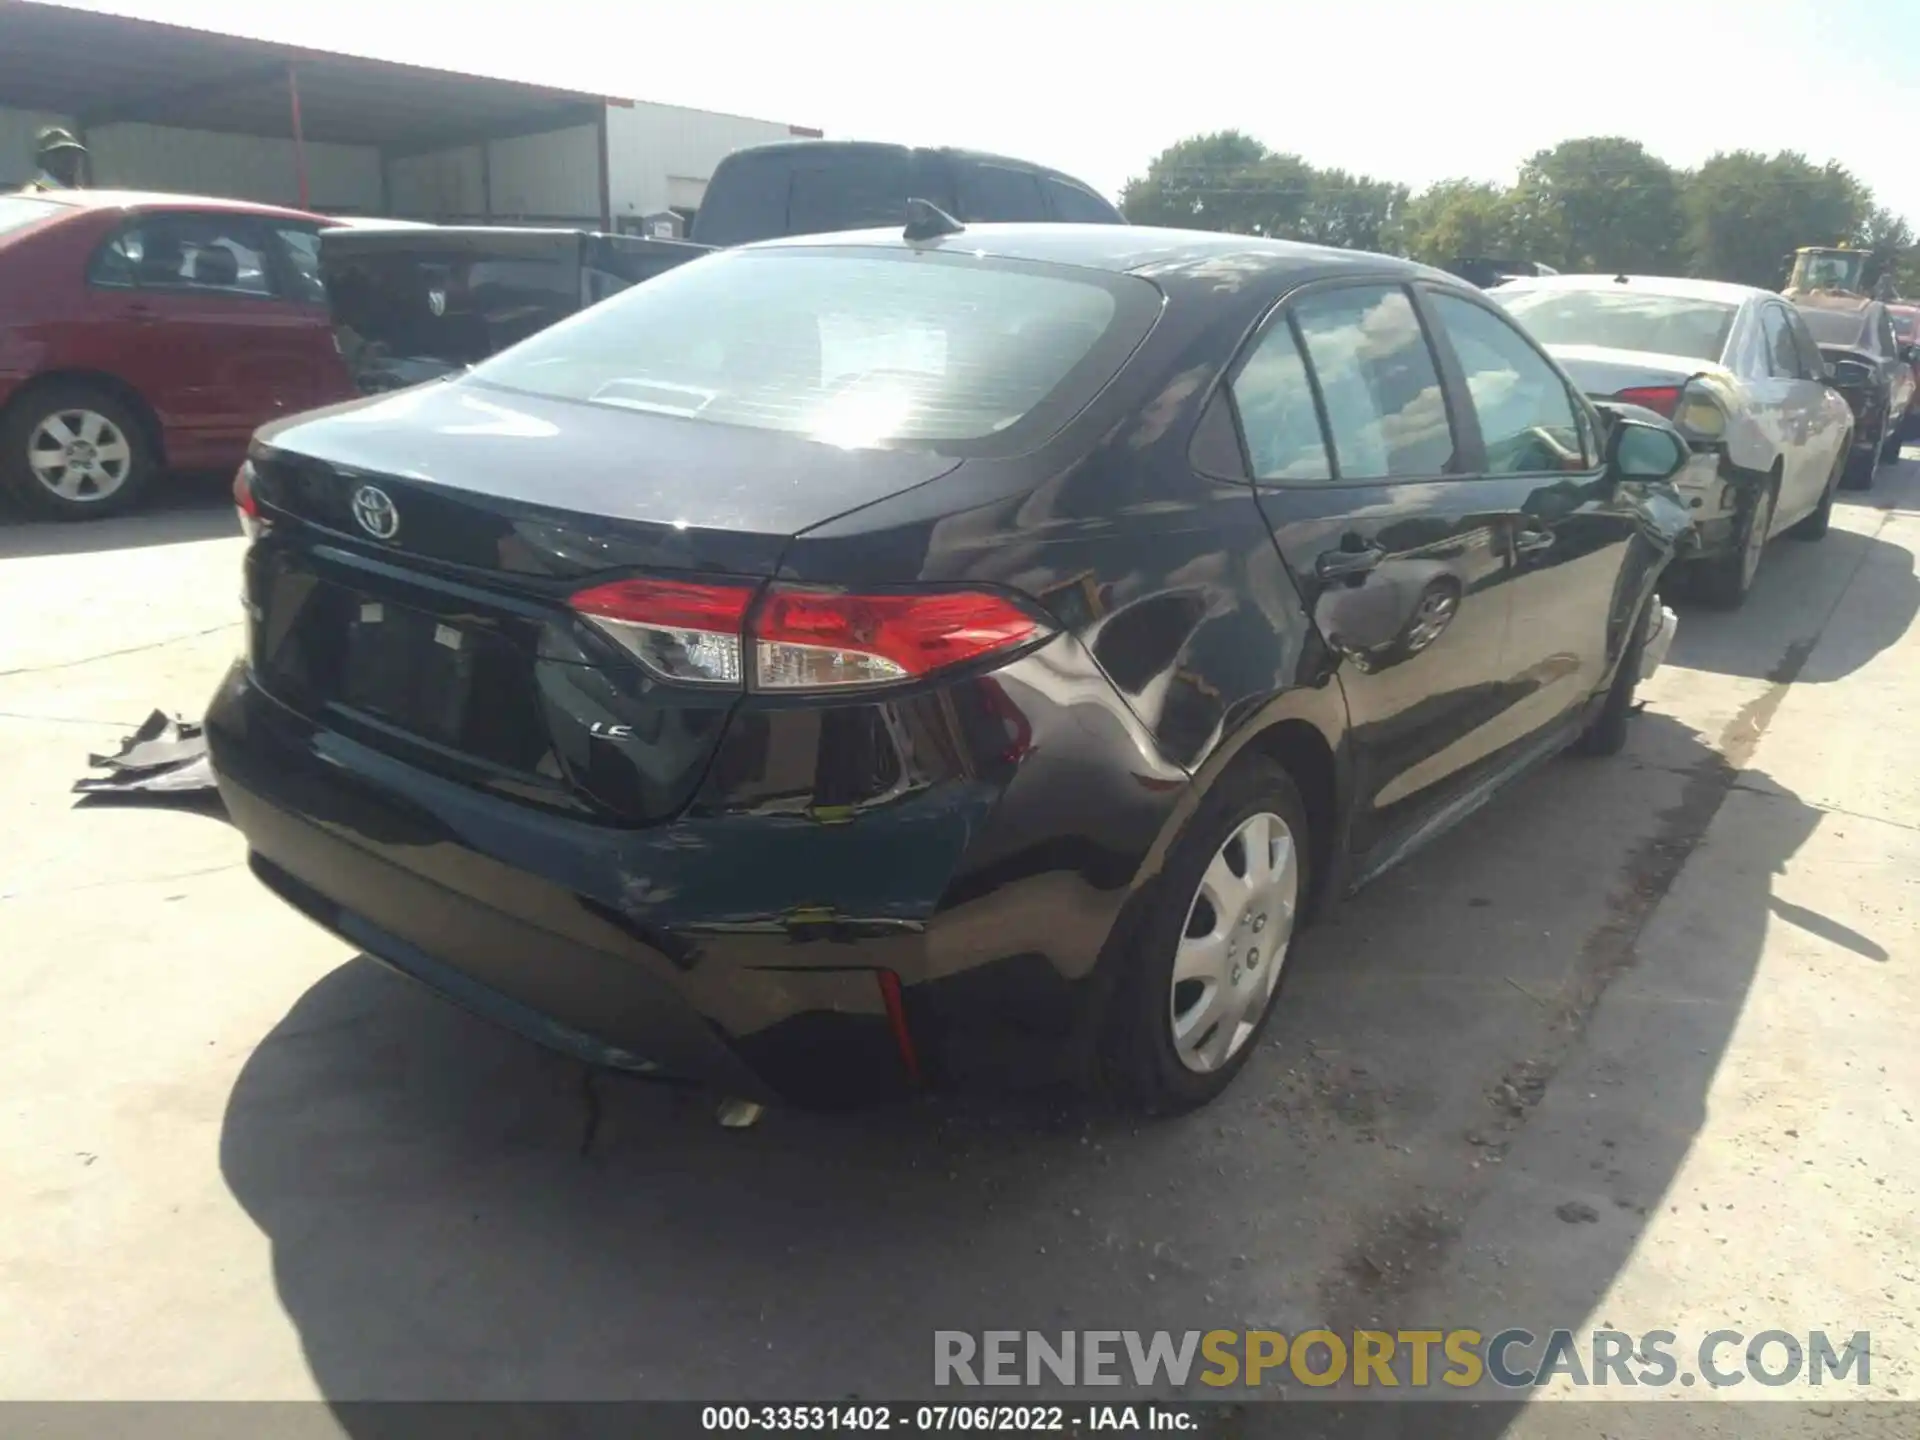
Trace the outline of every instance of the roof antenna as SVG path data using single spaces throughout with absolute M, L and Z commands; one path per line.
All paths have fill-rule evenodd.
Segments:
M 1619 284 L 1625 284 L 1629 283 L 1629 277 L 1623 273 L 1617 273 L 1614 278 L 1614 283 Z
M 903 232 L 903 238 L 912 243 L 965 232 L 965 227 L 960 221 L 925 199 L 910 196 L 906 203 L 907 220 Z

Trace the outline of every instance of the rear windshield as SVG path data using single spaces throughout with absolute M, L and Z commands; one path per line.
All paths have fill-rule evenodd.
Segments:
M 552 397 L 787 433 L 858 448 L 927 448 L 960 454 L 1013 452 L 1056 431 L 1116 373 L 1158 313 L 1159 291 L 1133 276 L 954 255 L 843 247 L 723 252 L 675 269 L 504 352 L 471 372 L 471 380 Z
M 1492 295 L 1544 345 L 1581 345 L 1670 355 L 1717 363 L 1722 357 L 1737 307 L 1724 302 L 1619 290 L 1587 290 L 1502 286 Z
M 59 212 L 63 207 L 54 203 L 21 196 L 0 196 L 0 236 L 46 219 Z
M 1866 328 L 1863 313 L 1856 311 L 1844 311 L 1802 306 L 1799 311 L 1819 344 L 1853 347 L 1863 340 Z

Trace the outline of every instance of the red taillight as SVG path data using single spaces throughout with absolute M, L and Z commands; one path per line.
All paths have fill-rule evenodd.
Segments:
M 250 539 L 256 537 L 265 527 L 261 510 L 252 488 L 253 468 L 250 462 L 242 464 L 236 473 L 232 487 L 233 498 L 238 512 L 243 533 Z
M 1020 645 L 1039 634 L 1039 622 L 1008 600 L 980 592 L 879 596 L 774 588 L 754 618 L 755 686 L 770 690 L 817 689 L 908 680 Z
M 1654 411 L 1671 419 L 1679 402 L 1682 386 L 1658 386 L 1629 388 L 1618 391 L 1613 398 L 1621 402 L 1640 406 Z
M 754 593 L 752 588 L 642 579 L 616 581 L 574 594 L 570 604 L 652 670 L 666 678 L 696 684 L 740 686 L 742 679 L 742 634 L 746 612 Z
M 752 641 L 753 688 L 780 691 L 828 690 L 912 680 L 1023 645 L 1045 633 L 1041 622 L 1007 599 L 982 592 L 876 595 L 773 586 L 747 623 L 754 590 L 746 586 L 698 584 L 648 579 L 612 582 L 577 593 L 570 603 L 655 673 L 685 683 L 741 686 L 746 680 L 744 642 Z

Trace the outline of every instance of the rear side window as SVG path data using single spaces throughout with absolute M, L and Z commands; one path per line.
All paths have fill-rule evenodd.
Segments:
M 1296 302 L 1293 311 L 1326 406 L 1336 460 L 1342 480 L 1437 476 L 1450 469 L 1455 449 L 1441 385 L 1427 341 L 1407 293 L 1394 286 L 1351 286 L 1310 294 Z
M 764 430 L 783 431 L 854 448 L 931 448 L 962 454 L 1017 452 L 1022 442 L 1050 435 L 1112 378 L 1159 312 L 1159 291 L 1137 277 L 955 257 L 847 249 L 725 252 L 684 265 L 548 329 L 475 369 L 473 380 L 559 398 Z
M 958 196 L 963 220 L 989 223 L 1005 222 L 1045 221 L 1048 217 L 1038 178 L 1030 172 L 993 164 L 961 162 L 956 164 Z
M 1761 310 L 1762 325 L 1768 369 L 1771 376 L 1779 378 L 1799 378 L 1802 372 L 1802 361 L 1784 308 L 1777 305 L 1764 305 Z
M 292 298 L 304 303 L 323 305 L 327 303 L 327 293 L 322 279 L 319 255 L 319 236 L 316 228 L 302 226 L 275 226 L 287 265 Z
M 1785 314 L 1802 366 L 1802 372 L 1809 378 L 1819 379 L 1825 376 L 1827 363 L 1803 317 L 1797 310 L 1786 310 Z
M 822 166 L 795 168 L 791 179 L 786 234 L 805 235 L 866 228 L 893 227 L 904 223 L 909 159 L 903 152 L 880 152 L 846 158 Z
M 269 297 L 274 291 L 264 232 L 246 216 L 167 212 L 146 216 L 122 229 L 94 255 L 88 270 L 91 284 L 171 291 Z
M 1487 474 L 1574 473 L 1588 467 L 1585 437 L 1572 396 L 1558 374 L 1512 324 L 1472 301 L 1445 294 L 1432 294 L 1431 301 L 1439 325 L 1450 341 L 1462 369 L 1484 442 Z
M 1116 216 L 1112 207 L 1082 187 L 1050 177 L 1044 181 L 1055 219 L 1063 223 L 1087 223 L 1110 224 L 1116 222 Z
M 1284 320 L 1268 329 L 1230 383 L 1254 479 L 1269 481 L 1310 481 L 1331 479 L 1332 472 L 1306 367 L 1291 327 Z

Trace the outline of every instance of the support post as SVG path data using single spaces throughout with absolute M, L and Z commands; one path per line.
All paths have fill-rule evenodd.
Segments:
M 611 188 L 608 106 L 602 101 L 598 107 L 597 124 L 599 194 L 602 231 L 611 232 L 614 228 Z
M 290 61 L 285 68 L 288 92 L 298 191 L 298 204 L 301 209 L 310 209 L 309 181 L 296 68 Z

